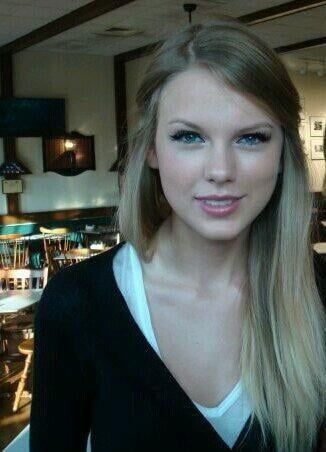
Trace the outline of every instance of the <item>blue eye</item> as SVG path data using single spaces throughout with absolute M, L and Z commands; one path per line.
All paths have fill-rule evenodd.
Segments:
M 170 135 L 170 139 L 173 141 L 178 141 L 183 143 L 190 144 L 197 142 L 203 143 L 204 141 L 202 137 L 197 133 L 193 131 L 181 130 L 174 133 L 176 134 Z M 201 140 L 199 141 L 195 140 L 197 139 Z
M 251 146 L 257 145 L 261 143 L 269 141 L 272 135 L 260 132 L 258 133 L 246 134 L 241 137 L 237 142 L 237 143 L 246 145 Z

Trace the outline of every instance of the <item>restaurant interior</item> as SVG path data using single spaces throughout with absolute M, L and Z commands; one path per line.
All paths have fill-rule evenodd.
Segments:
M 299 93 L 302 107 L 300 133 L 309 169 L 310 189 L 315 195 L 312 246 L 321 255 L 326 255 L 326 186 L 325 163 L 326 81 L 326 1 L 287 2 L 276 0 L 199 0 L 191 5 L 178 0 L 109 0 L 103 1 L 73 0 L 0 0 L 0 172 L 2 189 L 0 197 L 0 450 L 15 452 L 28 451 L 28 433 L 31 401 L 33 396 L 32 379 L 34 317 L 43 290 L 49 279 L 62 269 L 103 252 L 121 241 L 116 215 L 123 183 L 124 164 L 131 132 L 136 119 L 135 92 L 156 44 L 188 23 L 198 23 L 213 19 L 216 14 L 227 14 L 239 19 L 277 51 L 285 65 Z

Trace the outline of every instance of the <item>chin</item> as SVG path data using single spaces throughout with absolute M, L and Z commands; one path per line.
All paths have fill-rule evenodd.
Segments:
M 240 232 L 238 231 L 234 231 L 231 227 L 230 229 L 230 225 L 223 225 L 225 226 L 216 227 L 218 226 L 207 228 L 199 229 L 199 228 L 194 231 L 203 238 L 208 240 L 217 241 L 225 241 L 234 240 L 238 237 Z

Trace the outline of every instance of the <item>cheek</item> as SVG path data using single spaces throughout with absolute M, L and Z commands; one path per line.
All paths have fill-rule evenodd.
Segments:
M 257 162 L 255 165 L 251 165 L 247 172 L 248 176 L 247 181 L 248 185 L 248 190 L 252 195 L 257 198 L 269 198 L 272 194 L 276 185 L 278 174 L 278 168 L 274 160 L 269 162 Z
M 191 186 L 197 176 L 198 178 L 198 167 L 193 160 L 181 158 L 168 153 L 164 153 L 164 157 L 159 159 L 159 168 L 161 180 L 162 185 L 164 192 L 171 192 L 172 187 L 174 191 L 176 187 L 181 190 Z

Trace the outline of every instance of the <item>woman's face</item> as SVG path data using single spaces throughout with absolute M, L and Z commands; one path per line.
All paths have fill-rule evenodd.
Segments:
M 264 208 L 270 199 L 276 185 L 278 173 L 281 169 L 280 160 L 282 151 L 283 137 L 281 126 L 260 107 L 248 98 L 231 89 L 218 78 L 205 69 L 196 67 L 179 74 L 164 87 L 159 104 L 157 129 L 154 148 L 148 152 L 148 165 L 159 170 L 163 191 L 172 209 L 172 214 L 179 225 L 189 228 L 207 239 L 216 240 L 231 239 L 243 232 L 248 231 L 252 222 Z M 216 208 L 207 201 L 200 201 L 197 197 L 206 197 L 211 195 L 229 195 L 242 197 L 236 210 L 227 216 L 221 217 L 214 214 Z

